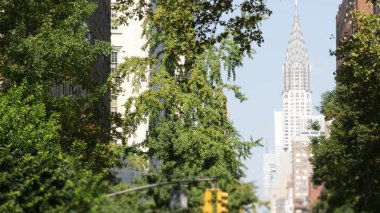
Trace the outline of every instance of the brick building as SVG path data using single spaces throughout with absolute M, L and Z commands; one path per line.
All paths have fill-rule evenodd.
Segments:
M 342 0 L 344 1 L 340 4 L 338 12 L 336 16 L 336 33 L 337 43 L 347 32 L 348 34 L 352 33 L 352 25 L 353 21 L 350 15 L 351 12 L 356 11 L 361 11 L 365 13 L 366 14 L 371 14 L 377 11 L 376 8 L 373 3 L 375 1 L 367 0 Z
M 353 22 L 354 22 L 353 18 L 351 16 L 351 12 L 358 11 L 364 12 L 366 14 L 378 14 L 380 13 L 380 9 L 376 4 L 377 0 L 343 0 L 339 7 L 336 17 L 336 42 L 338 47 L 342 39 L 346 38 L 354 32 Z M 337 61 L 337 67 L 339 67 L 342 63 L 342 61 L 338 60 Z

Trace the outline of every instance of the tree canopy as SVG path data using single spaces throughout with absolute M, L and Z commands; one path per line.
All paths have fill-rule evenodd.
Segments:
M 239 100 L 246 100 L 237 85 L 229 84 L 223 76 L 224 72 L 228 80 L 235 79 L 235 69 L 242 65 L 243 57 L 252 55 L 252 45 L 260 45 L 263 39 L 259 24 L 272 13 L 267 9 L 264 0 L 248 0 L 238 3 L 228 0 L 202 1 L 176 0 L 138 1 L 120 0 L 114 7 L 125 14 L 119 21 L 125 23 L 132 19 L 140 19 L 144 21 L 143 36 L 146 40 L 145 50 L 150 54 L 147 58 L 136 57 L 126 58 L 124 64 L 120 66 L 116 74 L 121 80 L 127 75 L 134 75 L 134 85 L 138 87 L 138 82 L 148 75 L 150 88 L 136 97 L 130 98 L 125 105 L 127 110 L 124 116 L 123 132 L 131 136 L 141 122 L 149 122 L 149 129 L 141 146 L 148 148 L 148 152 L 142 153 L 134 148 L 126 147 L 126 156 L 137 152 L 149 159 L 158 159 L 162 164 L 158 169 L 150 170 L 140 178 L 148 183 L 192 177 L 212 176 L 219 178 L 219 187 L 229 192 L 234 199 L 230 204 L 230 210 L 235 211 L 258 200 L 253 193 L 253 186 L 242 187 L 240 180 L 245 175 L 242 160 L 250 156 L 252 147 L 258 144 L 258 141 L 244 141 L 234 127 L 228 116 L 227 99 L 223 92 L 232 89 Z M 184 189 L 199 196 L 189 198 L 189 211 L 200 211 L 202 190 L 207 184 L 190 184 Z M 154 198 L 156 209 L 168 210 L 169 188 L 148 191 Z
M 81 0 L 48 0 L 42 1 L 24 0 L 0 1 L 0 74 L 1 80 L 0 103 L 0 152 L 2 156 L 0 163 L 0 210 L 13 212 L 70 211 L 78 212 L 118 210 L 123 211 L 126 205 L 138 212 L 144 210 L 167 211 L 171 188 L 166 187 L 150 190 L 146 193 L 119 199 L 108 199 L 99 196 L 108 190 L 110 168 L 118 157 L 110 148 L 110 131 L 108 120 L 108 86 L 97 80 L 99 70 L 94 69 L 94 64 L 102 60 L 106 62 L 110 47 L 109 43 L 89 38 L 88 20 L 94 13 L 96 6 L 95 1 Z M 150 89 L 138 96 L 128 100 L 122 126 L 126 134 L 133 134 L 139 124 L 145 121 L 149 123 L 147 138 L 141 146 L 148 147 L 148 153 L 128 146 L 125 150 L 125 155 L 143 163 L 156 158 L 163 164 L 155 171 L 144 164 L 141 168 L 145 172 L 139 178 L 138 183 L 143 184 L 190 177 L 213 176 L 219 178 L 219 187 L 229 192 L 234 201 L 229 204 L 232 211 L 251 206 L 257 199 L 253 192 L 253 184 L 244 184 L 239 181 L 245 175 L 242 159 L 249 157 L 251 148 L 259 141 L 244 141 L 228 118 L 227 99 L 223 90 L 232 90 L 242 102 L 245 98 L 237 85 L 229 84 L 223 76 L 225 72 L 228 80 L 235 79 L 235 69 L 242 65 L 243 57 L 253 55 L 252 45 L 261 45 L 263 38 L 259 25 L 270 13 L 263 0 L 244 0 L 239 3 L 228 0 L 205 1 L 171 0 L 144 1 L 120 0 L 115 8 L 124 12 L 125 16 L 120 21 L 125 24 L 131 19 L 144 19 L 144 36 L 147 40 L 145 48 L 149 53 L 148 58 L 128 58 L 115 75 L 122 78 L 133 73 L 136 88 L 143 78 L 148 78 Z M 189 194 L 189 211 L 199 211 L 203 190 L 209 184 L 203 183 L 198 185 L 190 184 L 184 188 Z M 72 93 L 54 94 L 54 86 L 67 85 L 73 89 Z M 148 201 L 139 206 L 138 201 Z
M 87 212 L 95 198 L 106 192 L 108 188 L 103 181 L 108 178 L 109 169 L 113 164 L 114 156 L 108 145 L 109 141 L 109 128 L 105 124 L 110 113 L 103 108 L 104 102 L 108 102 L 106 89 L 100 82 L 96 81 L 94 64 L 100 60 L 105 59 L 110 51 L 109 42 L 88 39 L 88 20 L 93 14 L 97 6 L 93 1 L 83 0 L 66 1 L 62 0 L 46 0 L 42 1 L 26 0 L 0 1 L 0 106 L 0 150 L 1 154 L 0 167 L 0 212 L 43 212 L 47 211 L 70 212 Z M 55 94 L 54 87 L 63 85 L 72 88 L 72 91 Z
M 45 1 L 39 2 L 29 0 L 25 1 L 1 1 L 0 6 L 2 13 L 0 20 L 0 54 L 1 58 L 0 65 L 1 87 L 4 92 L 12 87 L 23 84 L 31 89 L 35 87 L 43 87 L 45 94 L 42 100 L 47 108 L 47 114 L 58 113 L 61 127 L 60 132 L 60 140 L 62 148 L 65 152 L 74 151 L 72 143 L 76 140 L 82 140 L 83 162 L 92 163 L 96 161 L 101 162 L 97 152 L 109 142 L 107 126 L 102 124 L 101 119 L 106 120 L 109 113 L 102 105 L 106 96 L 104 86 L 97 82 L 94 77 L 99 70 L 94 70 L 95 63 L 110 52 L 110 44 L 104 41 L 92 41 L 86 38 L 89 31 L 87 23 L 89 19 L 93 14 L 97 5 L 86 0 L 64 1 Z M 72 92 L 64 92 L 60 94 L 54 94 L 54 86 L 64 86 L 72 88 Z M 108 162 L 105 157 L 104 162 Z
M 44 94 L 43 88 L 38 87 L 31 91 L 26 85 L 20 85 L 0 94 L 0 152 L 1 156 L 0 163 L 0 212 L 42 212 L 51 211 L 66 212 L 70 211 L 85 212 L 90 208 L 95 199 L 106 190 L 106 185 L 102 174 L 95 175 L 89 170 L 76 163 L 81 160 L 79 156 L 73 156 L 63 153 L 59 142 L 60 136 L 59 132 L 60 128 L 58 112 L 47 116 L 46 107 L 42 101 Z M 25 90 L 32 94 L 25 96 Z
M 337 49 L 335 55 L 344 63 L 336 70 L 336 87 L 334 91 L 324 94 L 321 110 L 327 119 L 331 120 L 330 135 L 319 139 L 312 146 L 313 157 L 312 161 L 314 168 L 313 181 L 318 184 L 324 184 L 326 190 L 321 199 L 327 204 L 323 212 L 331 212 L 337 209 L 345 209 L 350 208 L 356 212 L 378 212 L 380 199 L 380 169 L 380 145 L 380 63 L 380 15 L 372 15 L 354 14 L 354 33 L 346 38 Z

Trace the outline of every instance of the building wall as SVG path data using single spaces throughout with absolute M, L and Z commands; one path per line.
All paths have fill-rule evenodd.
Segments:
M 326 132 L 326 124 L 325 117 L 322 115 L 318 115 L 316 116 L 300 116 L 300 130 L 299 135 L 302 136 L 317 136 L 324 135 Z M 320 128 L 319 130 L 315 130 L 311 129 L 310 124 L 310 122 L 316 122 L 318 123 Z
M 110 31 L 111 27 L 110 16 L 111 8 L 111 4 L 110 0 L 97 0 L 98 6 L 93 16 L 88 21 L 90 34 L 94 37 L 91 39 L 103 40 L 101 41 L 111 42 L 111 33 Z M 109 56 L 102 56 L 93 66 L 93 79 L 97 82 L 101 84 L 105 84 L 109 78 L 110 72 L 110 60 Z M 102 101 L 98 106 L 101 113 L 100 125 L 104 126 L 107 129 L 109 129 L 111 125 L 108 118 L 110 114 L 110 101 L 109 103 L 110 94 L 111 93 L 107 92 Z M 107 134 L 103 135 L 108 139 Z
M 98 6 L 93 16 L 89 19 L 88 26 L 89 24 L 89 29 L 92 39 L 100 40 L 110 42 L 111 40 L 111 22 L 110 20 L 111 4 L 110 0 L 97 0 Z M 97 82 L 104 83 L 107 81 L 110 71 L 110 60 L 108 56 L 100 58 L 98 62 L 94 66 L 94 77 Z
M 377 0 L 343 0 L 339 7 L 336 17 L 336 40 L 337 46 L 339 46 L 341 41 L 345 38 L 352 34 L 354 31 L 353 22 L 355 21 L 350 17 L 351 12 L 358 11 L 364 12 L 366 14 L 372 14 L 374 13 L 379 14 L 380 12 L 379 7 L 375 5 Z M 337 60 L 337 68 L 344 62 L 341 60 Z
M 323 184 L 318 186 L 313 184 L 311 178 L 309 180 L 309 201 L 311 209 L 314 205 L 315 205 L 318 200 L 318 199 L 324 188 Z
M 337 45 L 341 39 L 346 35 L 348 35 L 352 34 L 353 30 L 352 25 L 353 21 L 351 17 L 350 18 L 350 13 L 354 11 L 361 11 L 365 13 L 365 14 L 369 14 L 373 13 L 374 9 L 373 5 L 370 1 L 364 0 L 343 0 L 339 7 L 339 9 L 336 16 L 336 33 Z
M 309 147 L 310 142 L 310 138 L 305 136 L 299 136 L 293 138 L 293 170 L 292 174 L 293 184 L 293 189 L 294 206 L 295 210 L 306 211 L 309 209 L 309 203 L 308 199 L 309 195 L 309 181 L 311 174 L 311 166 L 309 160 L 310 156 Z
M 280 163 L 280 153 L 284 151 L 283 148 L 284 148 L 283 139 L 283 115 L 282 111 L 276 111 L 274 112 L 275 120 L 275 147 L 276 161 L 276 165 L 279 165 Z
M 115 70 L 121 64 L 125 62 L 124 58 L 135 57 L 147 57 L 148 55 L 147 51 L 141 49 L 146 42 L 146 39 L 142 37 L 143 28 L 142 27 L 143 21 L 130 20 L 128 24 L 118 25 L 114 23 L 121 14 L 118 12 L 113 10 L 111 13 L 111 17 L 113 25 L 111 32 L 111 41 L 113 49 L 111 57 L 111 70 Z M 148 80 L 149 76 L 147 71 L 146 76 L 146 80 L 141 82 L 141 87 L 136 90 L 132 85 L 134 76 L 130 75 L 125 78 L 121 85 L 121 90 L 112 101 L 111 104 L 112 111 L 119 113 L 122 115 L 125 113 L 125 109 L 124 105 L 130 97 L 136 97 L 148 88 Z M 127 139 L 127 145 L 132 146 L 139 144 L 145 139 L 148 128 L 148 123 L 143 123 L 139 125 L 135 134 Z M 112 0 L 112 4 L 116 2 L 116 0 Z M 119 139 L 116 143 L 122 143 Z M 118 131 L 122 131 L 120 128 Z
M 289 200 L 291 197 L 289 196 L 291 189 L 291 183 L 292 179 L 291 172 L 292 174 L 291 159 L 292 161 L 290 152 L 281 152 L 279 154 L 280 160 L 280 164 L 275 166 L 275 174 L 273 177 L 271 188 L 270 197 L 270 201 L 271 213 L 277 213 L 292 212 L 292 206 L 289 206 Z
M 312 184 L 311 180 L 313 173 L 313 169 L 310 161 L 309 160 L 312 156 L 310 148 L 311 138 L 326 135 L 325 128 L 326 130 L 326 124 L 322 116 L 311 116 L 306 119 L 313 119 L 313 121 L 319 121 L 321 128 L 319 131 L 305 131 L 298 136 L 293 137 L 293 160 L 292 171 L 293 189 L 294 209 L 300 212 L 308 212 L 311 208 L 311 204 L 315 202 L 319 195 L 323 187 L 316 186 Z
M 274 153 L 265 153 L 263 156 L 263 173 L 264 177 L 263 182 L 264 182 L 263 186 L 264 194 L 264 199 L 268 199 L 269 198 L 273 183 L 275 173 L 276 169 L 276 154 Z
M 282 96 L 283 96 L 283 107 L 281 112 L 275 112 L 275 139 L 276 167 L 275 177 L 273 183 L 271 197 L 271 212 L 294 212 L 294 199 L 293 176 L 292 174 L 293 170 L 292 166 L 295 160 L 293 158 L 293 138 L 300 135 L 301 130 L 305 124 L 303 117 L 311 116 L 312 110 L 311 90 L 310 79 L 311 67 L 308 61 L 307 51 L 304 38 L 301 29 L 300 21 L 298 13 L 298 5 L 295 4 L 294 18 L 291 35 L 289 39 L 287 52 L 285 62 L 283 67 L 284 85 Z M 284 158 L 286 155 L 288 158 Z

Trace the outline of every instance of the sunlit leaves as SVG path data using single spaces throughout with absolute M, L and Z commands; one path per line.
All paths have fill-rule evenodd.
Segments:
M 336 89 L 332 92 L 326 93 L 323 98 L 321 111 L 331 122 L 329 137 L 323 137 L 313 143 L 312 149 L 314 156 L 312 160 L 314 167 L 313 179 L 315 183 L 324 184 L 326 191 L 322 198 L 323 202 L 318 207 L 320 211 L 327 211 L 337 210 L 346 212 L 354 210 L 356 212 L 376 212 L 378 207 L 380 184 L 379 176 L 380 172 L 380 151 L 379 147 L 380 135 L 380 68 L 379 64 L 380 58 L 380 15 L 374 15 L 366 16 L 362 14 L 354 14 L 355 32 L 343 40 L 335 53 L 338 59 L 343 60 L 336 72 Z
M 149 3 L 142 1 L 127 1 L 119 0 L 113 7 L 125 14 L 119 21 L 126 23 L 133 18 L 143 20 L 143 38 L 147 41 L 144 47 L 149 54 L 148 58 L 126 58 L 124 63 L 116 72 L 114 78 L 116 83 L 123 81 L 129 75 L 133 77 L 132 85 L 138 89 L 143 74 L 149 76 L 149 89 L 135 97 L 131 97 L 125 105 L 127 110 L 124 116 L 123 133 L 132 136 L 141 122 L 149 122 L 149 129 L 141 146 L 148 148 L 146 155 L 151 158 L 159 159 L 162 163 L 159 168 L 145 175 L 147 182 L 155 182 L 194 177 L 211 176 L 219 178 L 219 186 L 232 192 L 240 187 L 240 178 L 244 177 L 244 167 L 241 160 L 250 156 L 252 146 L 258 145 L 258 141 L 244 141 L 234 127 L 228 117 L 227 100 L 223 90 L 232 90 L 240 101 L 246 100 L 239 86 L 231 84 L 225 80 L 235 80 L 237 68 L 241 66 L 243 58 L 252 54 L 252 45 L 261 43 L 263 39 L 259 26 L 261 21 L 272 13 L 266 7 L 265 2 L 260 0 L 247 0 L 237 4 L 229 0 L 198 1 L 182 0 L 160 0 Z M 230 207 L 234 210 L 257 200 L 251 191 L 246 193 Z M 153 193 L 157 208 L 167 209 L 166 188 Z M 200 197 L 190 199 L 190 209 L 197 212 L 201 201 Z M 190 185 L 186 188 L 196 194 L 196 186 Z M 126 148 L 127 154 L 134 152 L 132 148 Z

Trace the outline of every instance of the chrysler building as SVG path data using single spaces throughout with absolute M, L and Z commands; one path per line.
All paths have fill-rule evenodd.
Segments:
M 293 148 L 291 142 L 293 137 L 299 135 L 301 127 L 301 119 L 306 116 L 310 116 L 312 112 L 311 90 L 310 85 L 310 74 L 311 68 L 308 61 L 307 52 L 303 35 L 301 31 L 299 18 L 297 1 L 296 0 L 293 26 L 289 41 L 285 63 L 283 67 L 284 85 L 282 96 L 283 96 L 282 123 L 282 147 L 283 151 L 289 151 Z

